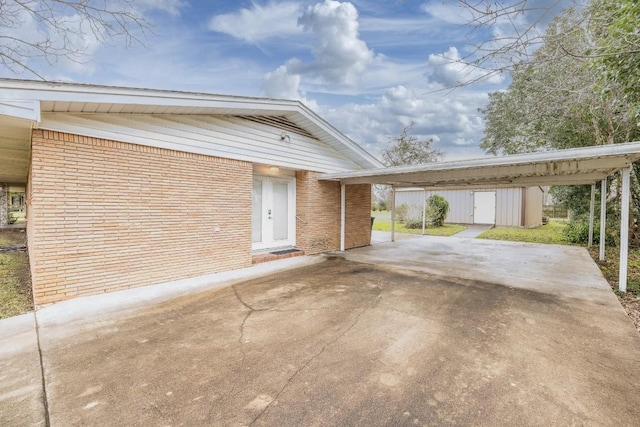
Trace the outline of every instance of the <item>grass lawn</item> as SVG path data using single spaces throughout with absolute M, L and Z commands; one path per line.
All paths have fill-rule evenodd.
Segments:
M 33 310 L 33 302 L 29 266 L 28 253 L 13 251 L 0 253 L 0 319 L 22 314 Z M 0 231 L 0 246 L 12 245 L 24 243 L 26 233 L 14 231 Z
M 426 235 L 443 236 L 450 236 L 466 229 L 467 227 L 463 225 L 451 224 L 446 224 L 441 227 L 428 227 L 424 230 Z M 379 212 L 379 210 L 371 213 L 375 218 L 373 226 L 373 231 L 380 231 L 391 232 L 391 226 L 390 213 L 386 211 Z M 408 229 L 402 224 L 396 221 L 396 232 L 401 233 L 418 234 L 422 234 L 422 229 Z
M 532 229 L 510 228 L 494 228 L 483 233 L 477 237 L 483 239 L 502 240 L 524 242 L 552 244 L 569 244 L 563 235 L 563 231 L 565 224 L 565 220 L 555 220 L 551 219 L 549 223 Z

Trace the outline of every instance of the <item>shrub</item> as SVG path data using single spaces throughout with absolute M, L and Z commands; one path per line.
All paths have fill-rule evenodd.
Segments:
M 406 221 L 408 212 L 409 212 L 409 208 L 408 205 L 403 203 L 403 204 L 395 208 L 395 215 L 398 222 L 402 222 L 403 223 Z
M 386 200 L 382 200 L 378 201 L 378 210 L 380 211 L 384 211 L 388 210 L 388 208 Z
M 422 227 L 422 219 L 407 219 L 404 223 L 405 228 L 410 229 L 421 229 Z
M 434 194 L 427 199 L 427 220 L 430 225 L 438 227 L 443 226 L 447 215 L 449 211 L 449 205 L 446 199 L 440 195 Z
M 568 222 L 563 231 L 568 242 L 576 244 L 587 244 L 589 236 L 589 216 L 581 215 L 575 217 Z M 609 246 L 617 246 L 619 238 L 617 230 L 619 229 L 619 225 L 618 221 L 612 219 L 607 222 L 605 233 L 605 244 Z M 599 244 L 600 232 L 600 224 L 599 220 L 594 220 L 594 231 L 593 240 L 594 244 Z

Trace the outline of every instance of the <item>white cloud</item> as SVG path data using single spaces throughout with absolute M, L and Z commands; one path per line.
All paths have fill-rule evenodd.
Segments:
M 372 104 L 348 104 L 333 108 L 325 107 L 318 111 L 332 123 L 368 150 L 377 155 L 390 139 L 396 137 L 405 126 L 413 123 L 412 135 L 422 138 L 433 138 L 435 147 L 444 151 L 446 160 L 453 160 L 465 157 L 478 157 L 483 154 L 479 148 L 484 127 L 483 121 L 476 110 L 486 104 L 488 97 L 483 93 L 456 91 L 446 95 L 422 95 L 414 89 L 404 86 L 397 86 L 389 89 Z
M 186 6 L 186 2 L 181 0 L 137 0 L 131 5 L 143 12 L 153 10 L 157 10 L 165 12 L 177 17 L 180 13 L 180 9 Z
M 300 82 L 300 75 L 289 73 L 286 65 L 282 65 L 272 72 L 267 73 L 264 77 L 262 85 L 262 91 L 264 95 L 271 98 L 294 99 L 299 99 L 300 97 L 298 90 Z
M 467 60 L 462 58 L 456 47 L 450 47 L 447 51 L 441 54 L 430 54 L 428 62 L 429 68 L 427 72 L 429 79 L 433 82 L 441 84 L 443 87 L 450 88 L 470 82 L 483 82 L 493 84 L 501 84 L 504 80 L 504 75 L 492 73 L 488 70 L 481 69 L 469 64 Z
M 422 5 L 422 9 L 430 15 L 449 24 L 464 25 L 468 23 L 473 19 L 473 15 L 469 9 L 456 2 L 446 2 L 439 0 L 431 0 Z
M 294 83 L 299 86 L 302 78 L 317 86 L 348 87 L 355 87 L 359 82 L 363 74 L 374 59 L 374 54 L 359 37 L 358 11 L 351 3 L 326 0 L 308 7 L 298 20 L 298 24 L 306 31 L 312 33 L 314 37 L 312 52 L 314 60 L 310 62 L 304 62 L 295 58 L 289 59 L 275 71 L 267 74 L 263 83 L 263 92 L 269 96 L 284 97 L 291 97 Z
M 301 11 L 299 3 L 293 2 L 271 2 L 264 6 L 253 4 L 251 8 L 243 8 L 237 12 L 218 15 L 210 19 L 208 26 L 210 30 L 227 34 L 250 43 L 254 43 L 269 38 L 286 36 L 302 32 L 296 21 Z
M 324 2 L 308 7 L 304 14 L 299 18 L 298 22 L 304 30 L 312 32 L 315 37 L 313 52 L 315 60 L 310 66 L 303 66 L 302 69 L 307 68 L 320 75 L 328 82 L 353 86 L 357 83 L 360 77 L 374 57 L 373 52 L 369 50 L 365 42 L 359 38 L 358 12 L 351 3 L 326 0 Z

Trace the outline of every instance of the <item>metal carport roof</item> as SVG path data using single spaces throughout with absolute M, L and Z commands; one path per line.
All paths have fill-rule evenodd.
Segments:
M 606 178 L 617 171 L 622 170 L 621 233 L 619 283 L 620 291 L 626 291 L 627 277 L 629 208 L 630 198 L 630 175 L 632 163 L 640 159 L 640 141 L 618 144 L 478 159 L 364 170 L 352 172 L 325 174 L 320 176 L 321 180 L 340 181 L 342 188 L 341 247 L 344 251 L 345 225 L 346 221 L 345 186 L 355 184 L 387 184 L 395 188 L 404 187 L 418 187 L 432 189 L 460 189 L 522 187 L 538 185 L 565 185 L 592 184 L 590 219 L 590 237 L 593 230 L 595 183 L 601 181 L 600 259 L 604 261 L 604 251 L 606 211 Z M 392 236 L 395 229 L 392 224 Z
M 325 174 L 319 178 L 323 180 L 338 180 L 343 184 L 385 184 L 397 187 L 417 187 L 435 189 L 454 189 L 519 187 L 538 185 L 561 185 L 590 184 L 601 180 L 621 169 L 628 167 L 635 161 L 640 160 L 640 142 L 632 142 L 619 144 L 533 153 L 458 161 L 429 163 L 420 165 L 391 167 L 379 169 L 369 169 L 352 172 Z

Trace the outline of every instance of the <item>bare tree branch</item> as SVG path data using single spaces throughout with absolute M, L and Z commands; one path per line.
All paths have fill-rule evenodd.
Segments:
M 130 47 L 136 44 L 144 45 L 143 39 L 152 29 L 152 24 L 136 8 L 135 0 L 0 0 L 0 64 L 15 74 L 29 73 L 39 78 L 43 78 L 33 64 L 34 60 L 43 59 L 52 64 L 64 59 L 78 63 L 83 63 L 88 60 L 92 49 L 97 45 L 106 44 L 115 39 L 124 39 L 126 47 Z

